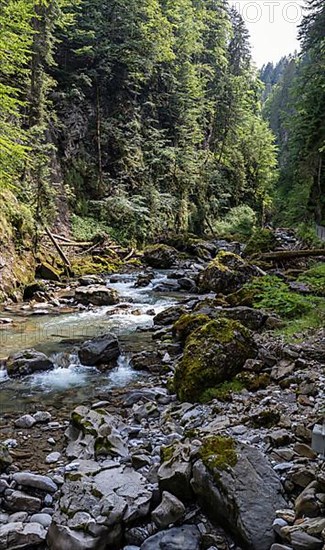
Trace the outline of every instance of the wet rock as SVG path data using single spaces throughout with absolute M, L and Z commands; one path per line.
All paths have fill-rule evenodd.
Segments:
M 201 504 L 211 518 L 216 522 L 222 520 L 232 533 L 241 540 L 243 544 L 254 550 L 268 550 L 274 541 L 274 535 L 272 525 L 276 510 L 286 505 L 285 501 L 281 495 L 282 487 L 279 479 L 262 453 L 253 447 L 243 444 L 238 444 L 236 448 L 237 462 L 233 467 L 224 469 L 216 469 L 210 466 L 211 472 L 200 459 L 193 465 L 193 474 L 192 487 Z
M 35 372 L 49 370 L 54 368 L 54 364 L 45 354 L 40 352 L 33 349 L 29 349 L 10 355 L 5 364 L 9 377 L 15 377 L 32 374 Z
M 162 529 L 166 528 L 170 524 L 174 523 L 182 518 L 185 512 L 185 507 L 182 502 L 173 495 L 165 491 L 164 491 L 162 495 L 162 500 L 160 504 L 152 513 L 152 518 L 158 528 Z
M 45 284 L 39 281 L 35 281 L 24 288 L 23 299 L 25 301 L 32 299 L 36 293 L 43 292 L 46 290 Z
M 141 546 L 141 550 L 163 550 L 167 549 L 180 550 L 199 550 L 200 544 L 200 533 L 197 527 L 192 525 L 185 525 L 178 528 L 174 528 L 157 533 L 145 541 Z
M 21 522 L 9 523 L 6 525 L 0 526 L 0 550 L 12 550 L 36 548 L 40 545 L 44 544 L 46 537 L 46 530 L 38 523 L 30 523 L 24 524 Z
M 153 320 L 155 326 L 165 326 L 173 324 L 181 315 L 185 313 L 186 309 L 184 306 L 173 306 L 171 307 L 166 309 L 156 315 Z
M 167 245 L 159 244 L 158 245 L 148 246 L 144 251 L 143 259 L 145 263 L 151 267 L 162 269 L 167 269 L 173 266 L 176 262 L 178 257 L 178 253 L 176 249 Z
M 105 278 L 99 275 L 84 275 L 78 279 L 78 282 L 80 286 L 88 286 L 101 285 L 105 284 Z
M 220 251 L 217 256 L 205 269 L 199 276 L 198 283 L 200 293 L 201 292 L 214 292 L 224 294 L 229 294 L 234 292 L 237 290 L 253 276 L 258 274 L 258 270 L 249 264 L 239 256 L 230 252 Z
M 97 366 L 99 365 L 112 366 L 116 365 L 116 361 L 120 354 L 119 344 L 117 339 L 113 334 L 109 333 L 83 343 L 77 353 L 82 364 L 90 366 Z
M 41 475 L 34 474 L 29 472 L 18 472 L 13 475 L 13 480 L 19 485 L 25 487 L 33 488 L 42 491 L 52 493 L 56 492 L 58 488 L 56 484 L 49 477 Z
M 148 272 L 144 273 L 142 273 L 138 275 L 137 279 L 134 285 L 135 288 L 143 288 L 148 286 L 154 278 L 154 273 Z
M 205 390 L 209 390 L 226 381 L 231 379 L 241 371 L 247 359 L 256 357 L 256 348 L 251 333 L 237 321 L 221 318 L 204 325 L 193 333 L 187 339 L 183 357 L 177 364 L 174 379 L 175 388 L 179 398 L 184 401 L 194 402 L 200 399 Z
M 88 305 L 92 304 L 97 306 L 114 305 L 119 303 L 119 299 L 118 294 L 115 289 L 111 289 L 103 285 L 92 285 L 94 286 L 80 287 L 76 288 L 75 293 L 75 300 L 79 303 L 84 305 Z

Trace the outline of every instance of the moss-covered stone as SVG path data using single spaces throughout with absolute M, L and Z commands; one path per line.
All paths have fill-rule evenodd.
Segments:
M 174 377 L 175 388 L 179 398 L 184 401 L 199 401 L 205 390 L 216 387 L 226 381 L 231 379 L 240 372 L 246 360 L 255 357 L 256 353 L 255 345 L 249 330 L 236 321 L 223 318 L 211 321 L 194 331 L 187 339 L 183 357 L 177 365 Z
M 188 313 L 189 314 L 184 314 L 174 323 L 173 328 L 173 333 L 180 341 L 185 342 L 187 338 L 193 331 L 207 323 L 211 320 L 207 315 L 202 314 Z
M 76 256 L 71 259 L 71 269 L 74 276 L 79 277 L 85 275 L 93 275 L 106 273 L 107 274 L 111 274 L 116 272 L 121 269 L 122 264 L 121 260 L 117 257 L 107 258 L 108 257 L 94 256 L 87 255 L 85 256 Z
M 206 467 L 215 474 L 217 474 L 216 470 L 222 471 L 235 466 L 238 460 L 235 443 L 234 440 L 228 437 L 218 436 L 211 436 L 204 440 L 200 450 L 200 457 Z
M 279 423 L 280 419 L 280 414 L 277 410 L 273 409 L 267 409 L 260 412 L 261 413 L 256 413 L 251 419 L 252 426 L 256 428 L 270 428 L 277 425 Z
M 61 272 L 55 267 L 51 265 L 47 262 L 42 262 L 37 266 L 36 271 L 36 277 L 42 279 L 51 280 L 49 281 L 59 282 L 61 279 Z
M 272 230 L 259 228 L 255 230 L 253 234 L 248 241 L 245 249 L 244 254 L 246 257 L 271 251 L 275 249 L 277 245 L 277 241 L 275 236 Z
M 223 382 L 225 383 L 221 384 L 214 388 L 209 388 L 202 393 L 200 401 L 203 403 L 206 403 L 214 399 L 217 399 L 221 401 L 230 401 L 232 398 L 232 394 L 241 392 L 246 386 L 240 380 L 234 379 L 234 380 Z
M 175 248 L 162 244 L 158 244 L 156 245 L 152 245 L 145 248 L 143 258 L 144 262 L 151 267 L 163 269 L 167 269 L 173 266 L 177 260 L 178 254 L 177 250 Z
M 213 261 L 209 263 L 205 270 L 200 274 L 198 284 L 200 292 L 210 292 L 210 291 L 222 294 L 229 294 L 236 291 L 239 287 L 245 283 L 256 274 L 256 269 L 236 254 L 229 252 L 221 251 Z

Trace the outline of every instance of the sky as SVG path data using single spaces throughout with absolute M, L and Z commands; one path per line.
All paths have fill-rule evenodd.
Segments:
M 258 68 L 269 61 L 276 62 L 283 56 L 292 53 L 296 50 L 299 50 L 299 43 L 297 39 L 297 31 L 304 12 L 303 5 L 306 3 L 302 0 L 231 0 L 229 3 L 235 6 L 242 16 L 250 33 L 253 58 Z

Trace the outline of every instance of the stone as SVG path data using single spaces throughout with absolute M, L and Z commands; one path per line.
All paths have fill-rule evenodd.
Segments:
M 153 320 L 155 326 L 166 326 L 171 325 L 177 321 L 181 315 L 185 313 L 186 311 L 185 307 L 183 306 L 173 306 L 166 309 L 165 309 L 156 315 Z
M 36 423 L 36 422 L 33 416 L 32 416 L 28 414 L 26 415 L 24 415 L 16 420 L 15 421 L 14 423 L 17 428 L 21 428 L 24 429 L 33 427 Z
M 317 458 L 317 453 L 309 446 L 305 444 L 301 443 L 296 443 L 294 447 L 294 452 L 295 452 L 299 455 L 310 459 L 313 460 Z
M 144 251 L 143 260 L 145 263 L 151 267 L 161 269 L 167 269 L 173 266 L 176 262 L 178 258 L 178 253 L 176 249 L 172 247 L 162 244 L 156 244 L 158 245 L 147 246 Z
M 48 528 L 50 525 L 52 521 L 52 516 L 46 513 L 40 513 L 38 514 L 33 514 L 30 518 L 30 522 L 34 523 L 38 523 L 44 527 L 44 528 Z
M 43 262 L 38 265 L 36 269 L 36 277 L 42 279 L 51 280 L 49 281 L 59 282 L 60 280 L 60 272 L 55 268 L 47 262 Z
M 120 347 L 117 339 L 113 334 L 109 333 L 84 342 L 77 353 L 82 364 L 90 366 L 97 366 L 101 365 L 110 366 L 115 366 L 120 353 Z
M 216 257 L 200 274 L 198 280 L 199 292 L 214 292 L 218 294 L 229 294 L 234 292 L 237 290 L 252 277 L 258 274 L 258 270 L 240 257 L 240 256 L 230 252 L 220 251 Z
M 164 491 L 162 495 L 162 500 L 158 507 L 152 512 L 152 519 L 159 529 L 163 529 L 167 527 L 171 524 L 176 522 L 182 518 L 185 512 L 185 507 L 182 502 L 169 492 Z
M 12 514 L 11 514 L 8 520 L 9 523 L 25 522 L 26 521 L 28 517 L 28 513 L 26 512 L 17 512 Z
M 109 288 L 104 285 L 94 285 L 92 286 L 85 286 L 77 287 L 75 291 L 75 300 L 79 303 L 83 305 L 89 305 L 104 306 L 115 305 L 119 303 L 119 297 L 117 291 Z
M 53 452 L 46 456 L 45 460 L 46 464 L 53 464 L 59 461 L 61 457 L 62 456 L 60 452 Z
M 42 491 L 51 493 L 55 493 L 58 489 L 57 485 L 50 478 L 46 476 L 34 474 L 29 472 L 18 472 L 13 475 L 13 480 L 19 485 L 25 487 L 33 488 Z
M 201 505 L 207 512 L 213 521 L 218 522 L 222 521 L 234 535 L 246 546 L 253 550 L 268 550 L 274 541 L 274 536 L 272 524 L 277 509 L 287 506 L 282 495 L 282 487 L 280 481 L 265 456 L 257 449 L 242 443 L 236 443 L 236 462 L 234 466 L 214 469 L 213 464 L 208 467 L 200 459 L 193 465 L 193 472 L 192 487 Z
M 29 513 L 34 513 L 38 512 L 41 508 L 41 500 L 38 498 L 27 494 L 17 490 L 14 490 L 10 495 L 6 496 L 6 506 L 9 510 L 14 511 L 25 511 Z
M 316 481 L 312 481 L 300 494 L 295 501 L 295 508 L 296 514 L 298 518 L 305 517 L 317 517 L 320 513 L 320 508 L 316 496 L 318 488 L 318 485 Z
M 285 545 L 277 543 L 276 543 L 272 545 L 270 550 L 292 550 L 292 547 L 289 547 Z
M 42 424 L 51 421 L 52 417 L 51 413 L 50 413 L 47 411 L 37 411 L 37 412 L 33 414 L 34 420 L 35 418 L 36 423 L 40 423 Z
M 0 550 L 16 550 L 34 548 L 44 544 L 46 537 L 46 530 L 38 523 L 30 523 L 24 524 L 21 522 L 11 523 L 0 526 Z
M 7 447 L 1 443 L 0 444 L 0 472 L 4 471 L 12 464 L 13 460 L 11 456 Z
M 323 546 L 323 542 L 315 537 L 312 536 L 302 531 L 297 530 L 292 533 L 290 537 L 290 542 L 294 549 L 295 550 L 322 550 Z
M 9 376 L 14 377 L 22 376 L 32 374 L 36 372 L 54 369 L 54 364 L 45 354 L 34 349 L 29 349 L 17 353 L 11 354 L 5 363 L 6 368 Z
M 181 500 L 187 500 L 191 499 L 192 495 L 190 484 L 192 469 L 190 458 L 190 448 L 181 444 L 177 444 L 167 448 L 168 456 L 162 463 L 158 471 L 158 477 L 160 489 L 173 494 Z M 166 454 L 165 450 L 162 455 Z
M 79 276 L 78 282 L 80 286 L 84 286 L 101 285 L 105 284 L 105 279 L 99 275 L 85 275 L 80 277 Z
M 237 321 L 222 318 L 204 324 L 187 338 L 183 356 L 176 366 L 174 378 L 174 386 L 179 399 L 183 401 L 194 402 L 200 400 L 205 391 L 213 389 L 224 382 L 230 380 L 241 372 L 247 359 L 255 357 L 257 352 L 254 340 L 250 331 Z
M 200 546 L 200 533 L 197 527 L 192 525 L 183 525 L 182 527 L 169 529 L 169 530 L 159 532 L 146 540 L 141 546 L 141 550 L 199 550 Z

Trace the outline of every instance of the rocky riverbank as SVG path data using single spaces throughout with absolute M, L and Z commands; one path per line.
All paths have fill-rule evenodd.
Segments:
M 179 292 L 178 304 L 162 310 L 154 317 L 152 326 L 142 327 L 140 334 L 149 345 L 134 351 L 131 358 L 133 369 L 145 372 L 144 376 L 123 388 L 101 389 L 97 401 L 90 397 L 71 410 L 68 406 L 26 410 L 24 415 L 6 414 L 1 426 L 0 484 L 1 504 L 0 549 L 34 548 L 56 550 L 176 550 L 180 549 L 195 550 L 322 550 L 325 543 L 325 473 L 323 458 L 312 449 L 312 429 L 323 422 L 325 387 L 325 331 L 319 328 L 292 344 L 276 331 L 287 322 L 276 308 L 259 309 L 253 300 L 260 300 L 261 289 L 247 284 L 271 276 L 269 267 L 255 264 L 234 254 L 236 245 L 222 252 L 201 243 L 198 256 L 193 260 L 180 258 L 175 248 L 157 247 L 147 251 L 145 260 L 151 269 L 143 271 L 134 283 L 137 288 L 145 288 L 153 278 L 152 268 L 169 268 L 168 277 L 156 284 L 156 292 Z M 76 346 L 80 361 L 106 372 L 113 369 L 121 351 L 119 341 L 114 335 L 107 334 Z M 70 306 L 93 308 L 109 303 L 111 307 L 123 307 L 115 288 L 110 290 L 105 281 L 92 278 L 73 285 Z M 11 375 L 30 376 L 36 369 L 52 369 L 51 359 L 35 351 L 11 356 L 5 363 Z M 291 279 L 274 265 L 271 270 L 286 286 Z M 312 282 L 306 283 L 301 296 L 313 295 Z M 299 267 L 294 280 L 310 266 Z M 216 258 L 210 263 L 204 255 Z M 286 300 L 292 304 L 290 293 Z

